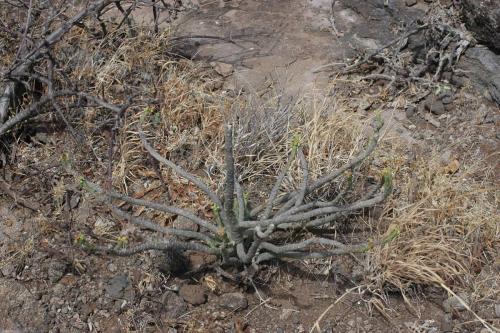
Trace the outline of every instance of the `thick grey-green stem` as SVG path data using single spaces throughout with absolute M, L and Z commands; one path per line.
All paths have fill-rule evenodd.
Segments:
M 229 124 L 225 126 L 225 161 L 226 173 L 224 189 L 224 203 L 223 210 L 227 220 L 224 225 L 230 238 L 234 243 L 239 244 L 243 241 L 241 236 L 237 219 L 234 211 L 235 203 L 235 166 L 233 146 L 233 126 Z
M 374 244 L 381 244 L 376 240 L 369 245 L 365 244 L 346 245 L 334 239 L 312 238 L 293 243 L 286 243 L 289 238 L 289 231 L 294 230 L 323 227 L 330 225 L 342 218 L 379 204 L 390 194 L 392 187 L 392 179 L 389 173 L 385 173 L 380 184 L 354 200 L 346 200 L 345 195 L 352 187 L 353 176 L 348 170 L 352 171 L 372 153 L 378 141 L 381 122 L 375 127 L 375 133 L 364 150 L 349 163 L 309 184 L 309 172 L 306 158 L 302 150 L 297 147 L 293 150 L 289 160 L 278 176 L 266 202 L 251 215 L 246 212 L 246 202 L 241 184 L 237 181 L 233 151 L 233 130 L 231 125 L 225 127 L 225 147 L 224 151 L 226 173 L 224 183 L 224 202 L 201 180 L 162 156 L 150 145 L 141 129 L 138 133 L 148 153 L 161 163 L 167 166 L 180 176 L 190 181 L 212 199 L 222 218 L 223 228 L 218 227 L 216 222 L 203 219 L 184 209 L 133 198 L 128 196 L 110 191 L 105 191 L 95 184 L 84 180 L 85 187 L 114 199 L 119 199 L 134 205 L 139 205 L 182 216 L 199 225 L 203 229 L 198 232 L 163 227 L 143 218 L 134 217 L 116 207 L 111 207 L 116 215 L 140 227 L 166 235 L 174 236 L 180 240 L 170 238 L 163 241 L 151 242 L 127 249 L 105 248 L 95 248 L 119 255 L 129 255 L 149 249 L 166 250 L 172 248 L 216 254 L 227 264 L 257 265 L 263 261 L 279 258 L 318 258 L 367 251 Z M 297 154 L 303 177 L 297 190 L 286 194 L 277 200 L 282 181 L 289 171 Z M 341 176 L 345 176 L 344 188 L 337 189 L 337 195 L 333 200 L 327 201 L 310 200 L 307 195 Z

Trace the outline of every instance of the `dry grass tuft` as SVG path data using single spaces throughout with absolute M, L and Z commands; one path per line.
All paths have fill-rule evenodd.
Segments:
M 498 221 L 498 188 L 487 178 L 482 178 L 489 173 L 480 167 L 480 163 L 469 165 L 462 165 L 456 173 L 451 173 L 449 167 L 443 164 L 436 153 L 430 157 L 422 156 L 400 168 L 395 177 L 397 191 L 385 207 L 385 213 L 378 228 L 379 232 L 386 233 L 397 230 L 399 234 L 395 240 L 372 252 L 369 259 L 370 265 L 369 279 L 373 286 L 381 290 L 395 287 L 404 293 L 416 285 L 426 285 L 449 286 L 455 290 L 467 287 L 483 268 L 499 258 L 498 247 L 500 232 Z M 393 150 L 385 153 L 397 155 Z
M 244 101 L 245 105 L 237 104 L 233 119 L 236 123 L 236 142 L 235 146 L 238 163 L 239 175 L 248 189 L 258 195 L 258 191 L 265 193 L 272 185 L 276 176 L 286 163 L 294 140 L 299 139 L 309 164 L 309 176 L 312 181 L 320 175 L 346 164 L 352 156 L 361 150 L 366 140 L 366 132 L 370 131 L 371 120 L 362 120 L 358 115 L 346 112 L 345 107 L 336 103 L 336 101 L 320 96 L 311 96 L 285 102 L 280 98 L 276 98 L 260 103 L 250 100 Z M 283 189 L 289 191 L 302 180 L 298 160 L 283 185 Z M 336 186 L 327 189 L 318 195 L 337 193 L 345 177 L 340 177 Z

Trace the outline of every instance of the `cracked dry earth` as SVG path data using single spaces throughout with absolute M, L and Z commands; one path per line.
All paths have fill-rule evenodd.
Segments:
M 8 196 L 0 196 L 0 242 L 2 257 L 0 268 L 0 330 L 20 332 L 190 332 L 309 332 L 317 318 L 336 300 L 359 282 L 360 265 L 350 258 L 334 259 L 326 272 L 319 272 L 297 262 L 267 267 L 255 286 L 242 286 L 211 271 L 203 271 L 176 277 L 160 274 L 159 258 L 148 254 L 127 258 L 89 256 L 72 246 L 76 225 L 114 224 L 98 208 L 68 197 L 71 207 L 58 222 L 15 205 Z M 347 62 L 361 52 L 379 47 L 396 36 L 395 32 L 413 19 L 424 15 L 429 2 L 419 1 L 412 7 L 407 7 L 404 1 L 390 1 L 387 8 L 382 0 L 350 1 L 307 0 L 303 1 L 270 0 L 256 1 L 200 1 L 192 3 L 175 23 L 174 34 L 178 36 L 206 36 L 197 38 L 179 38 L 175 52 L 196 60 L 207 60 L 224 77 L 222 89 L 229 93 L 264 96 L 272 91 L 279 91 L 290 97 L 324 91 L 332 96 L 330 71 L 319 69 L 326 64 Z M 394 111 L 385 114 L 392 132 L 404 138 L 415 151 L 425 152 L 425 147 L 438 146 L 446 160 L 457 156 L 489 156 L 498 171 L 499 115 L 498 105 L 485 91 L 474 84 L 458 87 L 444 111 L 429 121 L 420 111 L 410 112 L 402 105 L 390 101 L 372 106 Z M 413 299 L 413 309 L 408 308 L 399 294 L 390 295 L 387 300 L 390 312 L 384 314 L 366 302 L 365 295 L 349 294 L 331 307 L 321 324 L 321 332 L 466 332 L 478 330 L 463 328 L 463 310 L 457 302 L 450 305 L 443 292 L 430 289 L 423 290 L 426 296 Z M 493 55 L 488 66 L 470 54 L 463 61 L 484 71 L 498 69 L 498 56 Z M 352 112 L 371 113 L 370 108 L 360 108 L 358 103 L 365 91 L 351 91 Z M 209 256 L 189 255 L 192 270 L 214 260 Z M 481 316 L 491 318 L 500 315 L 492 308 L 478 309 Z M 470 137 L 472 141 L 453 142 L 460 136 Z M 29 190 L 29 182 L 21 185 L 21 192 Z

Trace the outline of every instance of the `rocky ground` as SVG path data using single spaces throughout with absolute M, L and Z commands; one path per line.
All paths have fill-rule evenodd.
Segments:
M 479 284 L 474 284 L 457 298 L 434 286 L 414 285 L 405 297 L 395 289 L 379 296 L 385 303 L 373 302 L 374 296 L 363 287 L 363 264 L 357 256 L 335 259 L 317 266 L 314 262 L 289 261 L 267 265 L 251 283 L 234 280 L 231 273 L 213 269 L 214 257 L 187 253 L 188 271 L 178 275 L 164 264 L 169 260 L 155 252 L 125 258 L 90 254 L 75 245 L 74 240 L 82 232 L 88 232 L 105 239 L 114 239 L 112 230 L 128 228 L 122 223 L 112 218 L 102 207 L 84 199 L 79 193 L 65 192 L 58 212 L 49 216 L 17 204 L 10 195 L 0 195 L 0 330 L 21 332 L 266 332 L 489 332 L 500 326 L 499 257 L 477 271 Z M 488 46 L 477 44 L 469 47 L 458 63 L 442 74 L 448 90 L 430 89 L 423 95 L 420 86 L 411 86 L 403 92 L 396 89 L 385 95 L 386 80 L 359 81 L 353 76 L 337 76 L 329 64 L 349 63 L 355 58 L 387 44 L 410 22 L 425 18 L 433 7 L 450 14 L 455 8 L 450 1 L 435 2 L 426 0 L 384 1 L 315 0 L 307 1 L 199 1 L 188 2 L 174 23 L 173 34 L 178 37 L 169 49 L 170 54 L 208 63 L 218 76 L 216 89 L 229 96 L 248 96 L 264 98 L 278 91 L 288 98 L 316 94 L 338 98 L 349 112 L 368 117 L 376 110 L 384 110 L 388 137 L 397 137 L 413 159 L 438 151 L 444 166 L 457 170 L 464 164 L 474 159 L 487 161 L 488 173 L 498 186 L 498 147 L 500 140 L 500 54 L 481 37 L 475 37 Z M 54 193 L 30 190 L 34 183 L 57 189 L 56 161 L 49 153 L 30 161 L 32 174 L 20 175 L 4 169 L 3 179 L 15 182 L 16 191 L 42 206 L 52 200 Z M 28 147 L 51 144 L 53 157 L 68 137 L 55 132 L 35 136 Z M 424 47 L 426 40 L 418 35 L 406 41 L 414 56 Z M 494 292 L 482 298 L 481 288 L 486 286 Z M 148 12 L 139 13 L 137 19 L 151 20 Z M 480 324 L 477 317 L 493 325 L 488 328 Z M 186 228 L 182 221 L 176 220 L 180 228 Z

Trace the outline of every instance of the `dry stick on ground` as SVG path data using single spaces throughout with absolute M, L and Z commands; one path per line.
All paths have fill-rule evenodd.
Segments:
M 344 67 L 341 72 L 345 74 L 370 61 L 374 57 L 384 50 L 396 44 L 402 40 L 414 34 L 415 34 L 428 27 L 429 25 L 425 24 L 414 29 L 393 40 L 379 48 L 371 52 L 361 60 L 351 65 Z M 317 68 L 312 72 L 316 73 L 326 69 L 327 68 L 337 65 L 337 63 L 328 63 Z
M 386 174 L 378 187 L 358 199 L 343 205 L 337 205 L 341 201 L 335 199 L 329 202 L 308 199 L 308 195 L 333 181 L 347 171 L 351 170 L 367 159 L 377 144 L 382 122 L 378 121 L 373 135 L 364 151 L 345 166 L 333 171 L 310 184 L 307 162 L 298 142 L 293 142 L 290 159 L 280 173 L 266 203 L 248 219 L 247 206 L 242 186 L 236 181 L 233 151 L 233 133 L 232 126 L 226 126 L 225 135 L 225 160 L 226 176 L 222 198 L 200 179 L 159 154 L 150 144 L 141 126 L 139 128 L 139 135 L 146 150 L 156 160 L 192 183 L 208 196 L 214 203 L 214 221 L 205 220 L 186 210 L 181 208 L 133 198 L 123 194 L 105 190 L 93 183 L 81 178 L 82 187 L 94 192 L 106 202 L 110 199 L 118 199 L 133 205 L 137 205 L 185 217 L 201 227 L 200 232 L 193 232 L 157 227 L 154 222 L 133 217 L 115 207 L 111 207 L 116 215 L 136 225 L 171 237 L 144 243 L 129 249 L 91 246 L 85 242 L 89 248 L 119 255 L 130 255 L 147 250 L 166 250 L 171 249 L 201 251 L 219 256 L 224 263 L 254 265 L 276 258 L 319 258 L 367 251 L 373 246 L 390 240 L 395 236 L 365 244 L 347 245 L 334 240 L 323 238 L 312 238 L 293 243 L 282 243 L 289 233 L 281 234 L 279 238 L 274 232 L 277 228 L 282 230 L 330 225 L 341 217 L 373 206 L 382 202 L 391 192 L 391 177 Z M 302 172 L 302 180 L 298 190 L 278 197 L 282 181 L 297 156 Z M 217 221 L 222 221 L 222 227 Z

